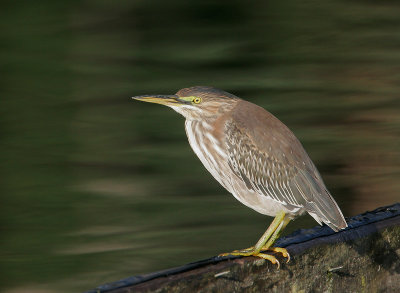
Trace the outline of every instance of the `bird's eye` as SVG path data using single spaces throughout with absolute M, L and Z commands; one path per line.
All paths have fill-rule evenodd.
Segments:
M 197 104 L 201 103 L 202 99 L 200 97 L 196 97 L 193 99 L 193 103 Z

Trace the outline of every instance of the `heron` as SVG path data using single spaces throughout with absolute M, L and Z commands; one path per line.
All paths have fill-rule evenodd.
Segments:
M 306 213 L 310 214 L 320 225 L 324 223 L 336 232 L 348 226 L 339 207 L 326 187 L 320 174 L 300 142 L 288 127 L 264 108 L 217 88 L 205 86 L 195 86 L 182 89 L 173 95 L 145 95 L 132 97 L 137 100 L 165 105 L 184 116 L 186 133 L 191 147 L 204 166 L 222 186 L 244 205 L 262 214 L 275 217 L 269 227 L 254 246 L 220 255 L 253 256 L 268 260 L 279 267 L 280 263 L 274 255 L 266 252 L 270 251 L 279 253 L 289 261 L 291 257 L 285 248 L 273 247 L 274 242 L 289 222 L 296 217 Z

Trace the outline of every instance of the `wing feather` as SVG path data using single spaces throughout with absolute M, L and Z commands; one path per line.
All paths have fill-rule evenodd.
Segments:
M 289 209 L 303 208 L 313 216 L 319 223 L 324 222 L 335 230 L 346 227 L 346 223 L 340 210 L 326 188 L 317 170 L 300 143 L 286 126 L 271 114 L 260 107 L 255 118 L 250 117 L 242 118 L 241 112 L 234 112 L 231 119 L 225 123 L 225 139 L 228 156 L 228 164 L 237 177 L 243 181 L 247 188 L 267 197 L 284 205 Z M 280 126 L 281 132 L 277 132 L 276 128 L 270 126 Z M 267 129 L 261 129 L 259 125 L 263 125 Z M 265 115 L 263 122 L 260 116 Z M 270 131 L 267 136 L 264 131 Z M 283 136 L 281 134 L 283 128 Z

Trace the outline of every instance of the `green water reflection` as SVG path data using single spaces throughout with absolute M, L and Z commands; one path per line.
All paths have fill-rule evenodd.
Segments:
M 400 37 L 400 5 L 393 1 L 355 1 L 301 2 L 292 0 L 215 3 L 211 1 L 50 1 L 30 2 L 4 1 L 1 11 L 2 41 L 0 48 L 1 228 L 1 292 L 77 292 L 128 276 L 162 269 L 251 245 L 262 233 L 270 220 L 243 206 L 219 186 L 194 155 L 186 141 L 182 117 L 167 108 L 131 101 L 130 96 L 149 93 L 172 94 L 181 88 L 196 85 L 211 85 L 226 90 L 267 108 L 289 126 L 300 139 L 315 162 L 346 217 L 399 200 L 400 151 Z M 316 223 L 309 217 L 304 217 L 289 225 L 288 232 L 301 227 L 313 227 Z

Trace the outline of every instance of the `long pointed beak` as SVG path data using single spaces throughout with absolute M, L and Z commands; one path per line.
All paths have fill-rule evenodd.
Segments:
M 131 98 L 134 99 L 141 101 L 153 103 L 156 103 L 169 106 L 170 105 L 176 105 L 183 104 L 187 103 L 185 101 L 180 99 L 177 95 L 144 95 L 140 96 L 136 96 Z

